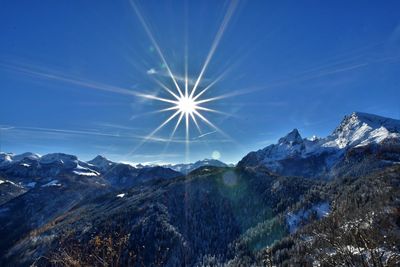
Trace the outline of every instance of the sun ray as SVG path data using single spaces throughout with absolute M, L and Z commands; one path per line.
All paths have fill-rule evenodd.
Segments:
M 156 79 L 154 79 L 156 83 L 160 86 L 166 91 L 172 95 L 174 98 L 175 96 L 175 99 L 179 100 L 179 96 L 177 95 L 173 92 L 164 84 L 160 81 Z
M 148 138 L 147 135 L 145 139 L 151 138 L 151 137 L 167 124 L 181 112 L 179 110 L 177 111 L 166 120 L 152 132 L 148 135 Z
M 171 138 L 171 140 L 174 135 L 180 123 L 181 122 L 184 115 L 184 113 L 181 113 L 173 130 L 170 136 Z
M 147 112 L 135 115 L 132 115 L 130 119 L 131 120 L 148 115 L 156 114 L 169 111 L 173 110 L 177 110 L 179 108 L 175 106 L 173 106 L 171 107 L 159 110 Z
M 219 81 L 222 79 L 225 73 L 222 74 L 213 81 L 206 87 L 195 96 L 194 95 L 193 100 L 196 100 L 197 99 L 207 91 Z
M 218 31 L 211 46 L 210 50 L 206 58 L 205 62 L 195 83 L 190 95 L 192 98 L 194 94 L 208 66 L 208 65 L 212 58 L 216 49 L 218 46 L 220 41 L 235 10 L 238 3 L 238 1 L 234 0 L 232 1 L 231 1 L 227 11 L 225 15 Z
M 195 109 L 200 110 L 206 111 L 219 114 L 227 116 L 233 116 L 233 114 L 228 113 L 217 110 L 204 107 L 199 106 Z
M 186 139 L 185 146 L 186 154 L 185 152 L 186 158 L 186 163 L 188 163 L 189 159 L 189 138 L 190 140 L 189 131 L 189 113 L 186 112 L 185 116 L 186 124 Z
M 201 128 L 200 127 L 194 114 L 192 113 L 190 113 L 190 115 L 200 134 L 202 134 Z
M 199 112 L 195 110 L 194 113 L 207 124 L 218 132 L 223 135 L 230 140 L 234 141 L 233 140 L 228 134 L 227 134 L 211 122 L 200 113 Z
M 196 101 L 195 100 L 196 105 L 203 104 L 209 102 L 210 102 L 227 98 L 234 97 L 240 95 L 248 94 L 249 93 L 253 91 L 262 90 L 260 89 L 254 89 L 250 91 L 241 90 L 237 90 L 230 93 L 225 94 L 214 97 L 209 98 Z
M 168 141 L 167 141 L 161 154 L 162 155 L 164 155 L 168 148 L 170 143 L 172 142 L 173 138 L 178 127 L 180 123 L 181 122 L 184 115 L 184 113 L 180 113 L 180 115 L 175 125 L 173 130 L 170 135 Z
M 146 32 L 146 33 L 161 59 L 164 65 L 178 92 L 181 97 L 183 96 L 182 92 L 165 58 L 159 46 L 150 30 L 139 9 L 133 0 L 130 0 L 130 3 L 134 10 L 142 25 Z
M 179 102 L 177 101 L 164 98 L 159 97 L 149 94 L 138 94 L 138 96 L 149 99 L 156 100 L 160 101 L 174 104 L 178 104 Z
M 35 76 L 39 78 L 58 81 L 75 85 L 82 87 L 87 88 L 110 92 L 118 94 L 134 96 L 138 96 L 142 93 L 136 91 L 121 87 L 105 84 L 84 79 L 79 79 L 71 77 L 60 75 L 56 73 L 47 72 L 43 71 L 22 66 L 8 65 L 9 64 L 0 63 L 0 66 L 4 67 L 11 70 L 20 72 L 28 75 Z
M 167 119 L 154 130 L 149 134 L 143 138 L 141 142 L 129 153 L 131 154 L 133 153 L 149 140 L 153 138 L 154 134 L 155 134 L 160 130 L 173 119 L 180 113 L 179 110 L 178 110 Z

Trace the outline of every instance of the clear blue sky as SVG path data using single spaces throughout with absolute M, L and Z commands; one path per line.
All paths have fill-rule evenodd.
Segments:
M 330 133 L 345 115 L 355 110 L 400 119 L 400 1 L 241 1 L 236 7 L 200 83 L 200 88 L 204 88 L 222 73 L 226 72 L 222 79 L 205 93 L 203 97 L 213 97 L 238 92 L 242 93 L 211 102 L 207 106 L 228 114 L 202 112 L 210 121 L 229 136 L 220 134 L 207 124 L 200 122 L 203 137 L 192 123 L 190 127 L 189 159 L 185 158 L 184 127 L 179 127 L 170 145 L 166 145 L 175 123 L 171 122 L 143 144 L 143 138 L 160 125 L 171 113 L 151 113 L 168 106 L 164 103 L 127 94 L 125 90 L 161 96 L 166 96 L 154 78 L 173 88 L 173 83 L 165 74 L 165 66 L 128 0 L 114 1 L 36 1 L 2 0 L 0 6 L 0 104 L 1 151 L 17 153 L 31 151 L 39 153 L 62 152 L 75 154 L 86 160 L 100 153 L 112 159 L 134 162 L 179 162 L 210 158 L 214 151 L 218 151 L 223 161 L 236 162 L 248 152 L 268 145 L 294 128 L 298 128 L 304 137 L 315 135 L 324 136 Z M 233 5 L 223 1 L 145 1 L 135 2 L 175 76 L 184 76 L 185 44 L 188 48 L 188 71 L 190 79 L 196 79 L 201 69 L 227 11 Z

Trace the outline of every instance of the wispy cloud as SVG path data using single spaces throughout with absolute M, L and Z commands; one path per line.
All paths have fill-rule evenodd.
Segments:
M 148 72 L 145 72 L 149 75 L 153 75 L 159 73 L 153 68 L 152 68 L 146 71 Z
M 116 129 L 129 130 L 137 130 L 140 128 L 134 127 L 132 127 L 118 124 L 103 122 L 97 122 L 93 124 L 99 126 L 100 126 L 108 128 Z
M 94 136 L 110 138 L 116 138 L 134 140 L 140 141 L 147 140 L 147 142 L 172 143 L 186 143 L 186 139 L 179 138 L 173 139 L 163 137 L 155 136 L 150 137 L 141 135 L 125 133 L 119 133 L 103 132 L 96 129 L 88 130 L 62 129 L 55 128 L 33 127 L 7 126 L 2 126 L 2 129 L 18 132 L 30 132 L 45 133 L 49 135 L 58 136 L 72 135 L 85 136 Z M 221 139 L 211 140 L 205 141 L 192 139 L 190 143 L 201 143 L 208 142 L 206 143 L 219 142 L 232 142 L 229 140 Z M 135 128 L 124 127 L 124 129 L 130 130 Z M 112 125 L 110 126 L 123 127 L 119 125 Z
M 68 76 L 58 73 L 55 71 L 44 70 L 39 68 L 28 65 L 24 65 L 10 64 L 4 62 L 0 62 L 0 67 L 23 74 L 32 76 L 37 78 L 51 80 L 70 84 L 78 86 L 82 88 L 92 89 L 96 90 L 109 92 L 117 94 L 136 96 L 141 97 L 143 94 L 143 92 L 139 92 L 131 89 L 102 83 L 97 82 L 81 78 L 77 78 Z
M 146 71 L 146 73 L 149 75 L 155 75 L 163 77 L 170 77 L 169 73 L 166 71 L 162 69 L 151 68 Z M 174 76 L 175 80 L 183 83 L 186 81 L 185 77 L 181 75 L 175 73 Z M 195 79 L 191 77 L 188 77 L 188 84 L 190 85 L 194 85 L 195 83 Z M 202 83 L 207 82 L 210 80 L 208 79 L 204 79 L 203 78 Z
M 0 126 L 0 130 L 3 131 L 11 130 L 15 128 L 14 127 L 8 126 Z

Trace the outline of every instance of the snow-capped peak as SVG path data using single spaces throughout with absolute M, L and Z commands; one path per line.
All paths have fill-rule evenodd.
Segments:
M 41 156 L 35 153 L 29 152 L 27 152 L 25 153 L 13 156 L 13 161 L 20 161 L 26 159 L 32 160 L 36 160 L 40 159 Z
M 111 161 L 105 157 L 100 155 L 98 155 L 93 159 L 87 162 L 88 163 L 92 165 L 93 165 L 101 170 L 107 170 L 108 168 L 114 164 L 115 163 Z
M 353 112 L 351 115 L 345 116 L 341 123 L 327 139 L 331 139 L 324 145 L 327 147 L 331 147 L 336 146 L 342 149 L 349 146 L 365 145 L 371 143 L 378 143 L 388 138 L 398 138 L 400 135 L 400 121 L 371 114 L 357 112 Z
M 374 129 L 383 127 L 387 129 L 391 132 L 400 132 L 400 120 L 393 119 L 371 114 L 359 112 L 353 112 L 352 114 L 346 115 L 339 126 L 335 130 L 332 134 L 339 134 L 341 132 L 359 127 L 365 124 Z
M 50 153 L 52 154 L 47 154 L 41 157 L 40 160 L 40 164 L 60 164 L 64 166 L 66 168 L 76 168 L 78 165 L 78 160 L 77 156 L 73 155 L 70 155 L 62 153 Z
M 6 153 L 0 152 L 0 166 L 7 166 L 16 163 L 22 162 L 26 160 L 36 161 L 40 159 L 42 157 L 39 155 L 34 153 L 28 152 L 22 154 L 16 155 L 15 155 L 11 153 Z
M 237 165 L 242 166 L 254 166 L 263 165 L 274 171 L 292 175 L 296 175 L 309 168 L 312 164 L 321 173 L 332 167 L 336 163 L 341 160 L 347 151 L 363 146 L 375 145 L 379 145 L 385 142 L 395 142 L 400 144 L 400 120 L 392 119 L 365 113 L 355 112 L 345 116 L 339 126 L 335 129 L 333 133 L 324 138 L 302 139 L 297 129 L 292 130 L 289 134 L 279 139 L 278 143 L 270 145 L 258 151 L 250 153 Z M 294 160 L 298 162 L 298 172 L 289 172 L 290 169 L 294 169 L 292 165 L 287 168 L 286 162 L 289 158 L 291 163 Z
M 303 142 L 303 140 L 297 129 L 293 129 L 292 131 L 285 136 L 279 139 L 278 143 L 281 144 L 291 144 L 289 145 L 299 144 Z

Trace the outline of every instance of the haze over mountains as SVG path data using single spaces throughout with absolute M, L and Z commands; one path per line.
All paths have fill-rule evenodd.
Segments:
M 134 167 L 128 164 L 112 162 L 101 155 L 87 162 L 80 161 L 76 156 L 57 153 L 40 156 L 33 153 L 18 155 L 0 153 L 0 266 L 50 266 L 105 266 L 240 266 L 320 264 L 333 267 L 341 264 L 397 266 L 400 262 L 399 186 L 400 182 L 400 121 L 369 114 L 356 112 L 346 116 L 332 134 L 323 138 L 304 139 L 296 128 L 274 144 L 247 155 L 234 168 L 216 160 L 205 160 L 190 164 Z

